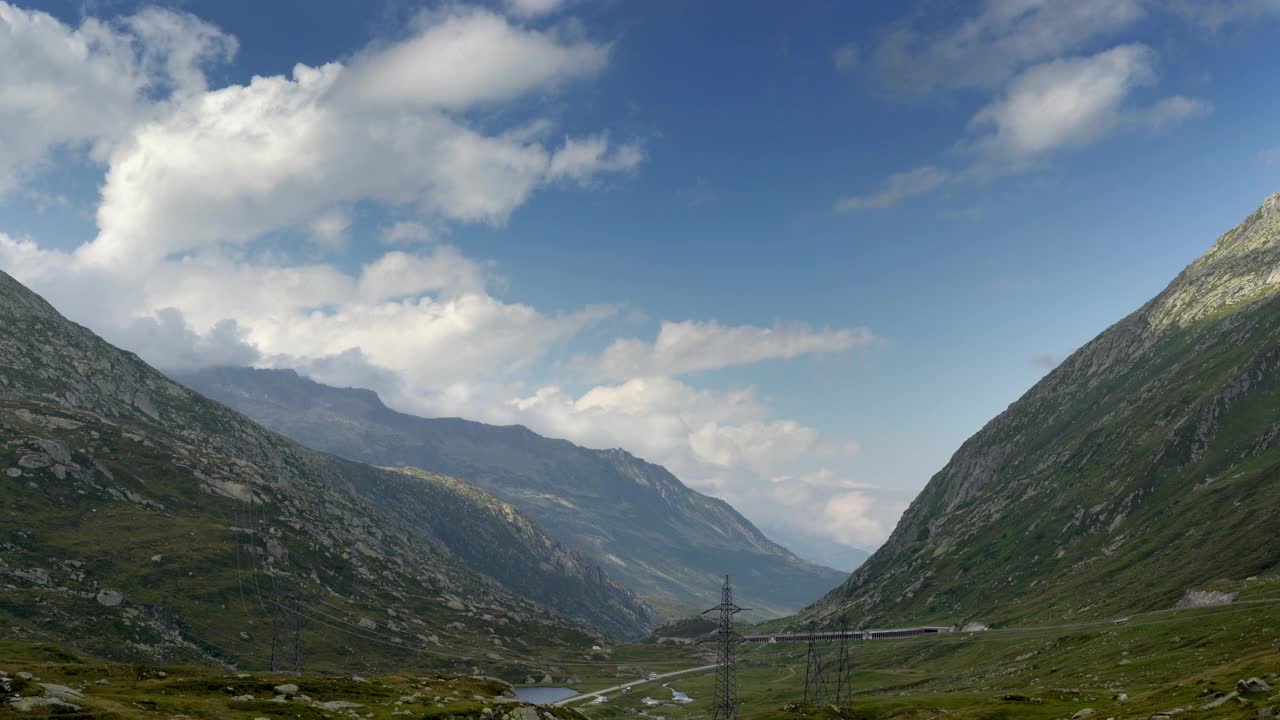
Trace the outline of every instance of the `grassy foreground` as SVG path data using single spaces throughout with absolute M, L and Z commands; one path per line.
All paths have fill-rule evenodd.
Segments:
M 1280 716 L 1280 580 L 1272 576 L 1221 588 L 1239 593 L 1234 604 L 1147 613 L 1122 620 L 958 633 L 893 641 L 875 641 L 852 646 L 854 704 L 851 712 L 804 705 L 805 644 L 750 645 L 741 649 L 738 680 L 744 720 L 966 719 L 1026 718 L 1030 719 L 1255 718 Z M 712 675 L 678 677 L 666 687 L 655 683 L 576 709 L 533 708 L 503 696 L 511 686 L 493 678 L 436 674 L 379 675 L 366 681 L 346 675 L 297 677 L 202 668 L 98 663 L 48 646 L 0 642 L 0 683 L 9 685 L 2 694 L 27 698 L 58 697 L 81 708 L 41 704 L 23 713 L 11 702 L 0 703 L 0 717 L 125 718 L 368 718 L 470 718 L 474 720 L 614 720 L 627 719 L 700 720 L 711 716 Z M 641 644 L 609 647 L 563 673 L 576 672 L 580 691 L 609 687 L 653 671 L 662 672 L 704 663 L 695 649 Z M 1274 689 L 1238 693 L 1238 681 L 1259 678 Z M 297 684 L 296 694 L 280 703 L 276 686 Z M 673 690 L 688 694 L 692 702 L 674 703 Z
M 875 641 L 852 646 L 854 707 L 845 717 L 868 718 L 1095 718 L 1247 718 L 1280 716 L 1280 577 L 1240 583 L 1236 603 L 1224 606 L 1145 613 L 1123 621 L 952 634 L 895 641 Z M 806 647 L 803 643 L 744 647 L 740 652 L 738 682 L 743 717 L 749 720 L 778 720 L 835 717 L 830 709 L 802 706 Z M 710 674 L 676 679 L 667 689 L 656 685 L 637 687 L 630 695 L 610 697 L 607 703 L 579 708 L 594 720 L 613 720 L 641 713 L 670 720 L 689 720 L 710 717 L 714 678 Z M 1270 691 L 1236 694 L 1238 681 L 1257 677 L 1273 687 Z M 693 703 L 672 703 L 671 688 L 689 694 Z M 834 646 L 826 661 L 835 664 Z
M 0 688 L 7 699 L 0 702 L 0 717 L 114 720 L 167 718 L 204 719 L 292 719 L 359 718 L 381 720 L 394 718 L 496 720 L 581 720 L 581 716 L 571 709 L 529 706 L 514 699 L 509 684 L 489 677 L 409 674 L 361 678 L 357 676 L 326 676 L 236 672 L 204 667 L 114 664 L 85 662 L 54 648 L 13 643 L 0 644 Z

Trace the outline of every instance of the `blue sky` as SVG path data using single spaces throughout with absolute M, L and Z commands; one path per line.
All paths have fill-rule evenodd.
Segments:
M 47 295 L 64 312 L 164 368 L 228 362 L 297 367 L 328 383 L 374 387 L 401 410 L 520 423 L 592 446 L 621 446 L 669 466 L 693 487 L 728 499 L 769 532 L 808 556 L 842 567 L 884 539 L 902 508 L 961 442 L 1070 352 L 1146 300 L 1280 184 L 1280 94 L 1276 90 L 1280 4 L 1270 0 L 993 0 L 970 3 L 504 1 L 488 3 L 0 3 L 0 217 L 0 267 Z

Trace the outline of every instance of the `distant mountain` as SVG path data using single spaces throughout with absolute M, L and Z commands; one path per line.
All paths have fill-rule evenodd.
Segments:
M 1106 617 L 1174 605 L 1187 591 L 1210 588 L 1216 579 L 1239 579 L 1277 569 L 1280 554 L 1280 192 L 1225 235 L 1156 297 L 1082 347 L 963 445 L 910 506 L 885 546 L 808 614 L 828 621 L 840 616 L 867 623 L 1056 620 Z
M 0 611 L 0 637 L 73 645 L 101 657 L 152 662 L 211 660 L 244 666 L 292 666 L 295 646 L 308 667 L 401 668 L 434 664 L 459 669 L 502 666 L 522 678 L 527 647 L 583 648 L 595 641 L 590 626 L 638 637 L 653 623 L 646 607 L 589 561 L 562 547 L 507 504 L 448 478 L 367 467 L 307 449 L 184 387 L 72 322 L 4 273 L 0 273 Z
M 566 545 L 582 550 L 653 605 L 665 617 L 677 617 L 719 602 L 720 575 L 732 574 L 741 603 L 764 617 L 786 615 L 812 602 L 846 574 L 807 562 L 767 538 L 728 504 L 689 489 L 666 469 L 639 459 L 622 450 L 589 450 L 563 440 L 547 439 L 521 426 L 500 427 L 453 418 L 427 419 L 392 411 L 370 390 L 332 388 L 301 377 L 292 371 L 224 368 L 177 375 L 179 381 L 305 444 L 370 464 L 416 467 L 450 475 L 481 487 L 522 510 Z
M 599 565 L 552 538 L 520 511 L 483 490 L 453 478 L 412 468 L 394 468 L 390 473 L 355 463 L 340 463 L 346 476 L 352 478 L 360 493 L 385 512 L 409 526 L 420 528 L 435 538 L 463 563 L 496 579 L 513 592 L 545 604 L 617 638 L 635 639 L 656 623 L 653 610 L 626 587 L 608 577 Z
M 807 560 L 836 569 L 846 574 L 850 573 L 870 557 L 870 553 L 863 550 L 816 539 L 782 526 L 763 526 L 759 528 L 768 536 Z

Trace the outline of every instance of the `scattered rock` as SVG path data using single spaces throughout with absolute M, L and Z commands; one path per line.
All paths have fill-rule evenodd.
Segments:
M 33 674 L 29 672 L 24 671 L 20 671 L 15 674 L 19 679 L 28 680 L 28 681 L 33 679 Z
M 44 451 L 53 461 L 64 465 L 72 463 L 72 456 L 67 446 L 59 441 L 44 439 L 39 439 L 38 443 Z
M 374 630 L 378 627 L 372 619 L 362 617 L 358 620 L 357 625 L 364 629 L 370 630 Z
M 38 585 L 48 585 L 51 579 L 47 570 L 38 567 L 27 570 L 20 570 L 14 571 L 14 575 L 27 580 Z
M 1128 695 L 1124 692 L 1119 692 L 1114 696 L 1114 700 L 1121 702 L 1124 702 L 1128 700 Z
M 1072 720 L 1077 720 L 1091 716 L 1097 712 L 1092 708 L 1083 708 L 1072 715 Z
M 255 696 L 251 694 L 244 694 L 232 697 L 232 701 L 239 702 L 247 702 L 255 700 Z
M 274 691 L 282 695 L 289 696 L 297 695 L 299 691 L 298 685 L 290 683 L 279 685 L 274 687 Z
M 1183 597 L 1174 607 L 1179 608 L 1190 608 L 1205 607 L 1229 604 L 1233 602 L 1237 595 L 1235 592 L 1203 591 L 1187 590 Z
M 124 594 L 118 591 L 105 589 L 98 592 L 96 596 L 96 601 L 103 606 L 112 608 L 121 606 L 124 601 Z
M 331 701 L 320 703 L 314 703 L 313 706 L 322 710 L 331 711 L 363 707 L 361 704 L 352 702 L 337 700 L 339 701 Z
M 79 691 L 63 685 L 48 683 L 40 683 L 46 697 L 51 697 L 66 701 L 83 699 L 83 694 Z
M 1269 692 L 1272 688 L 1267 682 L 1257 677 L 1254 677 L 1247 680 L 1240 680 L 1237 684 L 1237 692 L 1242 694 L 1262 692 Z
M 22 470 L 19 468 L 9 468 L 5 471 L 9 478 L 17 478 L 22 476 Z
M 10 705 L 20 712 L 30 712 L 40 708 L 66 708 L 78 711 L 82 709 L 81 707 L 53 697 L 23 697 L 19 698 L 9 698 Z
M 20 458 L 18 463 L 21 467 L 29 469 L 38 469 L 46 467 L 52 464 L 52 460 L 47 453 L 29 453 Z
M 1217 698 L 1209 703 L 1201 707 L 1202 710 L 1210 710 L 1221 706 L 1232 699 L 1238 696 L 1238 692 L 1233 692 Z
M 277 539 L 272 537 L 266 540 L 266 548 L 269 555 L 273 560 L 280 562 L 287 562 L 288 558 L 288 552 L 284 545 Z

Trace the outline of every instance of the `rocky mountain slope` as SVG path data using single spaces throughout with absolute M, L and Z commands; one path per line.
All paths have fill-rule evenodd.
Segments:
M 742 604 L 767 617 L 790 613 L 815 600 L 845 575 L 805 561 L 770 540 L 729 505 L 691 490 L 665 469 L 618 450 L 593 450 L 541 436 L 521 426 L 501 427 L 453 418 L 426 419 L 392 411 L 372 391 L 334 388 L 312 382 L 291 371 L 226 368 L 179 375 L 179 381 L 307 445 L 370 464 L 418 467 L 450 475 L 484 488 L 523 511 L 561 541 L 586 553 L 670 618 L 717 604 L 721 575 L 732 574 Z
M 445 490 L 450 481 L 361 466 L 306 449 L 189 390 L 73 323 L 7 275 L 0 273 L 0 611 L 0 638 L 69 643 L 104 658 L 158 662 L 198 658 L 245 666 L 290 666 L 295 658 L 315 667 L 380 667 L 509 665 L 513 676 L 524 676 L 523 658 L 538 646 L 574 652 L 594 642 L 586 626 L 521 595 L 500 567 L 511 560 L 527 563 L 532 595 L 558 585 L 561 612 L 611 628 L 639 633 L 648 625 L 643 606 L 582 558 L 566 552 L 519 515 L 472 491 Z M 494 543 L 478 551 L 433 522 L 384 509 L 414 503 L 439 503 L 476 538 Z M 491 578 L 463 563 L 480 552 L 492 553 Z
M 1278 193 L 1225 235 L 1156 297 L 1082 347 L 961 447 L 912 504 L 883 548 L 808 614 L 828 621 L 840 616 L 876 625 L 924 621 L 953 624 L 974 618 L 991 622 L 1103 617 L 1172 606 L 1189 590 L 1211 589 L 1216 580 L 1237 580 L 1275 569 L 1280 561 L 1280 274 L 1280 197 Z
M 496 579 L 521 594 L 618 638 L 637 638 L 640 630 L 655 625 L 654 611 L 627 588 L 609 577 L 600 566 L 554 539 L 515 507 L 476 487 L 450 477 L 411 468 L 376 469 L 356 463 L 342 462 L 344 474 L 352 479 L 360 495 L 367 498 L 387 514 L 410 526 L 420 528 L 442 543 L 459 561 Z

